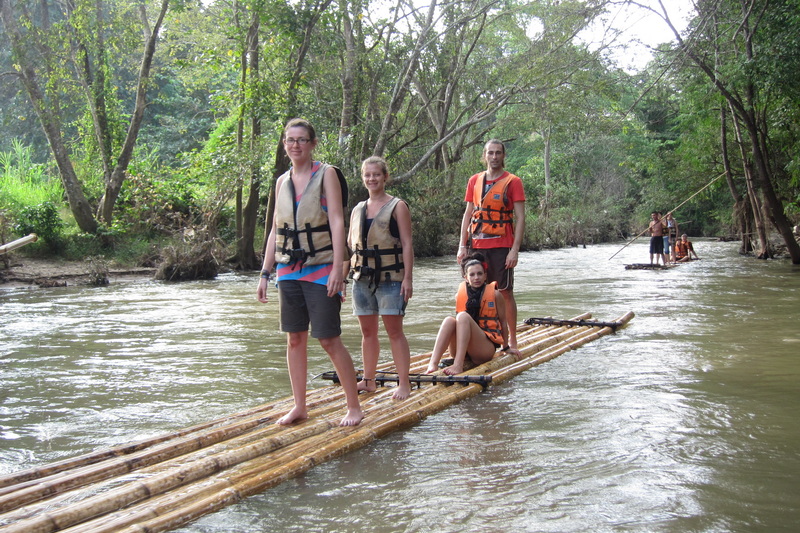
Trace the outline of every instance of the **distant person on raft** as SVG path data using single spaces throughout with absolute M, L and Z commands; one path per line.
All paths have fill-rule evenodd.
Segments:
M 474 253 L 463 265 L 464 282 L 460 284 L 456 297 L 456 317 L 446 317 L 441 324 L 426 373 L 430 374 L 436 371 L 444 352 L 448 348 L 453 361 L 451 365 L 444 368 L 444 374 L 453 375 L 463 372 L 466 356 L 476 365 L 490 361 L 501 346 L 503 352 L 519 355 L 519 350 L 508 346 L 509 328 L 506 318 L 506 308 L 503 295 L 495 282 L 487 284 L 486 267 L 482 254 Z
M 675 243 L 675 252 L 676 262 L 687 262 L 692 260 L 691 254 L 693 254 L 695 259 L 700 260 L 693 248 L 691 241 L 689 241 L 686 234 L 682 234 L 681 239 Z
M 666 266 L 668 261 L 668 257 L 664 250 L 664 237 L 665 225 L 660 212 L 654 210 L 651 214 L 651 220 L 648 228 L 651 236 L 650 245 L 650 265 L 654 264 L 654 257 L 655 259 L 655 264 L 658 265 L 659 257 L 662 261 L 662 265 Z

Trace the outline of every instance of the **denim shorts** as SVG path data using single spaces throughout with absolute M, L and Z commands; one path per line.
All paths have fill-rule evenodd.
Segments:
M 395 281 L 382 281 L 373 293 L 374 286 L 370 287 L 369 281 L 363 280 L 355 280 L 352 285 L 353 314 L 357 316 L 362 315 L 395 315 L 404 316 L 407 303 L 401 293 L 401 282 Z

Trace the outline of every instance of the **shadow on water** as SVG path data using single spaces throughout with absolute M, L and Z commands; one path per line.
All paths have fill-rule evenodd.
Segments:
M 522 254 L 516 277 L 519 316 L 572 317 L 588 310 L 601 320 L 611 320 L 632 309 L 637 315 L 626 329 L 553 360 L 483 394 L 264 493 L 184 527 L 181 531 L 461 531 L 481 528 L 490 531 L 769 531 L 793 529 L 800 520 L 800 466 L 798 412 L 800 272 L 786 261 L 764 262 L 738 256 L 736 243 L 696 242 L 702 260 L 664 271 L 624 270 L 624 263 L 647 262 L 646 243 L 632 245 L 610 261 L 619 244 Z M 214 281 L 181 284 L 129 283 L 107 287 L 0 291 L 0 395 L 0 474 L 215 418 L 290 394 L 275 302 L 263 306 L 254 301 L 255 275 L 225 275 Z M 415 273 L 415 293 L 406 318 L 406 331 L 414 354 L 430 351 L 439 322 L 450 310 L 459 275 L 452 257 L 420 260 Z M 360 340 L 356 319 L 344 312 L 344 343 L 356 353 Z M 312 346 L 308 374 L 314 375 L 331 368 L 323 352 Z

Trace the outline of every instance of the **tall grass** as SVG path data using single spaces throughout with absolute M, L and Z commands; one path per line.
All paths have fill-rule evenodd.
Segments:
M 46 202 L 51 202 L 56 205 L 61 205 L 63 201 L 63 188 L 60 181 L 49 176 L 45 165 L 33 163 L 31 156 L 31 147 L 23 146 L 20 141 L 15 139 L 12 143 L 12 150 L 8 152 L 0 152 L 0 209 L 6 209 L 13 215 L 25 207 L 39 205 Z

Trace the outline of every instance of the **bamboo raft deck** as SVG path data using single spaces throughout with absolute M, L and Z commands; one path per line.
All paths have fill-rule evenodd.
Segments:
M 677 265 L 676 263 L 672 263 L 665 265 L 660 264 L 638 263 L 633 264 L 626 264 L 625 267 L 626 270 L 667 270 L 676 267 Z
M 0 477 L 0 532 L 154 532 L 172 529 L 275 486 L 314 467 L 363 446 L 394 431 L 412 426 L 430 415 L 538 365 L 623 327 L 634 315 L 630 311 L 613 322 L 594 322 L 588 313 L 569 320 L 531 319 L 518 326 L 518 346 L 522 355 L 498 354 L 493 360 L 465 371 L 462 375 L 486 377 L 466 383 L 419 383 L 407 400 L 392 401 L 393 387 L 379 387 L 377 391 L 360 395 L 365 418 L 357 427 L 338 427 L 344 406 L 342 388 L 332 385 L 308 391 L 309 419 L 291 426 L 279 426 L 273 423 L 293 406 L 290 397 L 166 435 L 134 442 Z M 424 372 L 430 353 L 412 356 L 411 373 Z M 390 375 L 391 365 L 381 365 L 379 369 Z

